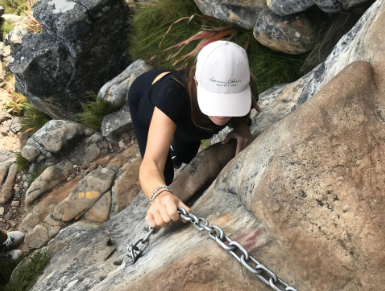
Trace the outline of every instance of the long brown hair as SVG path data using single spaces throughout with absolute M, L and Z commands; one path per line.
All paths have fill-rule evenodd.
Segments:
M 187 89 L 190 97 L 191 114 L 192 120 L 195 126 L 202 129 L 209 131 L 213 131 L 212 123 L 208 116 L 202 113 L 199 107 L 197 99 L 197 88 L 194 77 L 195 75 L 196 67 L 194 66 L 188 69 L 187 70 L 181 83 L 176 78 L 175 80 Z M 250 109 L 254 108 L 259 112 L 261 111 L 257 103 L 259 98 L 255 77 L 251 72 L 250 74 L 250 83 L 252 99 L 252 104 Z M 232 117 L 230 122 L 230 126 L 234 128 L 239 126 L 243 124 L 247 124 L 250 116 L 250 111 L 247 115 L 240 117 Z

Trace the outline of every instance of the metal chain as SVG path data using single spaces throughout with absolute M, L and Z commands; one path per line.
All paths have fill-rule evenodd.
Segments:
M 200 231 L 206 230 L 211 238 L 219 244 L 223 249 L 227 251 L 239 262 L 251 272 L 256 275 L 259 279 L 274 290 L 279 291 L 297 291 L 296 289 L 290 286 L 282 280 L 272 271 L 260 263 L 252 257 L 249 254 L 239 243 L 228 238 L 220 227 L 216 225 L 209 226 L 209 222 L 204 218 L 195 216 L 194 214 L 188 212 L 183 208 L 178 207 L 178 213 L 180 214 L 180 218 L 192 223 L 194 227 Z M 138 258 L 142 255 L 143 251 L 149 246 L 149 238 L 152 234 L 156 234 L 161 228 L 156 229 L 149 227 L 149 232 L 143 239 L 139 239 L 134 245 L 127 245 L 128 254 L 126 258 L 126 264 L 129 265 L 134 264 Z M 142 249 L 137 248 L 140 242 L 144 245 Z M 237 255 L 236 251 L 242 255 Z

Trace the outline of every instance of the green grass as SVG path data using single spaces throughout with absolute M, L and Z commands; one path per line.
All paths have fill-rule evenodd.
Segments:
M 28 10 L 28 8 L 26 0 L 0 0 L 0 6 L 2 6 L 5 10 L 5 14 L 13 14 L 20 15 L 24 16 L 23 10 Z
M 207 140 L 201 140 L 201 144 L 200 142 L 201 147 L 206 148 L 208 148 L 211 144 L 210 139 L 205 139 Z
M 31 289 L 35 283 L 37 279 L 43 272 L 45 268 L 48 264 L 50 260 L 49 256 L 45 254 L 36 254 L 24 267 L 17 275 L 12 282 L 5 285 L 0 285 L 0 291 L 26 291 Z M 8 268 L 13 270 L 12 267 L 14 264 L 12 266 L 8 264 Z M 10 275 L 8 270 L 8 277 L 8 281 Z M 14 268 L 17 266 L 13 267 Z
M 42 127 L 49 121 L 51 120 L 51 117 L 43 112 L 37 109 L 30 103 L 26 101 L 23 105 L 24 111 L 22 117 L 21 115 L 22 130 L 29 130 L 29 134 L 32 134 L 38 130 Z
M 11 31 L 14 29 L 14 26 L 6 21 L 5 20 L 1 27 L 1 30 L 3 34 L 3 36 L 5 36 Z
M 233 24 L 205 20 L 195 17 L 189 24 L 186 19 L 175 24 L 165 38 L 160 49 L 158 46 L 163 36 L 173 22 L 183 17 L 188 17 L 196 13 L 201 14 L 192 0 L 163 0 L 161 1 L 154 1 L 144 5 L 137 5 L 133 10 L 133 14 L 130 20 L 132 30 L 130 38 L 130 43 L 129 52 L 132 59 L 143 59 L 155 68 L 172 68 L 177 69 L 181 67 L 180 63 L 173 67 L 175 59 L 167 60 L 168 56 L 174 51 L 160 53 L 161 50 L 171 46 L 190 37 L 205 28 L 215 28 L 227 26 L 234 28 Z M 252 35 L 252 31 L 247 31 L 238 27 L 238 32 L 236 37 L 232 40 L 243 47 L 247 40 L 250 36 L 251 41 L 247 51 L 251 70 L 257 78 L 257 83 L 260 92 L 278 84 L 291 82 L 300 77 L 300 70 L 306 57 L 302 56 L 294 56 L 275 52 L 259 44 Z M 197 41 L 186 46 L 177 57 L 182 56 L 195 49 Z M 187 63 L 183 63 L 183 65 L 191 65 L 195 59 L 191 58 Z M 154 59 L 150 60 L 155 55 Z
M 17 166 L 18 164 L 18 170 L 20 171 L 24 171 L 28 169 L 30 164 L 30 162 L 28 160 L 23 157 L 22 157 L 21 153 L 18 153 L 17 155 L 16 162 Z
M 81 103 L 81 108 L 82 106 L 83 111 L 77 114 L 75 118 L 76 121 L 85 126 L 93 129 L 97 131 L 100 131 L 101 126 L 103 118 L 107 115 L 116 111 L 120 108 L 113 105 L 107 101 L 100 99 L 98 99 L 96 94 L 92 93 L 88 93 L 88 94 L 92 100 L 87 102 Z

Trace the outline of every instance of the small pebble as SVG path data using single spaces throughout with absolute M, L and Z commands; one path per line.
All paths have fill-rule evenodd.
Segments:
M 111 150 L 112 149 L 112 145 L 110 144 L 108 144 L 108 148 Z
M 110 149 L 110 153 L 113 153 L 115 151 L 112 149 Z
M 0 214 L 1 216 L 4 215 L 4 211 L 5 211 L 4 207 L 0 207 Z
M 11 206 L 14 207 L 18 207 L 20 205 L 20 201 L 14 200 L 13 202 L 12 200 Z
M 109 153 L 108 149 L 104 149 L 106 148 L 102 149 L 101 151 L 103 155 L 107 155 Z
M 15 193 L 19 193 L 20 191 L 20 190 L 19 186 L 15 186 L 14 189 Z
M 119 141 L 119 147 L 122 149 L 126 148 L 126 146 L 124 142 L 125 141 Z

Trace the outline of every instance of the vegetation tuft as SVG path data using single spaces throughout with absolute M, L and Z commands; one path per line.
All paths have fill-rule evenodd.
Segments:
M 109 102 L 105 100 L 97 98 L 96 94 L 88 92 L 88 94 L 92 101 L 81 103 L 81 105 L 83 112 L 78 113 L 75 118 L 77 122 L 85 126 L 93 129 L 97 131 L 100 131 L 101 126 L 103 119 L 105 116 L 118 110 L 120 108 L 113 105 Z
M 189 0 L 163 0 L 161 1 L 153 1 L 145 5 L 137 5 L 132 9 L 133 13 L 130 21 L 132 30 L 131 35 L 129 51 L 132 59 L 143 59 L 156 68 L 170 68 L 179 69 L 193 64 L 193 58 L 188 59 L 184 62 L 174 65 L 176 58 L 168 58 L 180 50 L 179 56 L 185 55 L 193 51 L 196 46 L 198 41 L 193 41 L 173 51 L 169 50 L 165 51 L 164 50 L 195 35 L 199 32 L 213 30 L 220 28 L 236 29 L 238 31 L 231 40 L 243 47 L 249 42 L 247 51 L 251 70 L 257 78 L 257 82 L 260 92 L 278 84 L 291 82 L 300 77 L 300 70 L 304 61 L 304 56 L 294 56 L 275 52 L 259 44 L 253 36 L 251 31 L 247 31 L 232 24 L 208 19 L 200 17 L 195 17 L 189 21 L 189 17 L 195 14 L 201 14 L 194 2 Z M 163 37 L 168 32 L 164 40 Z
M 25 132 L 29 132 L 29 134 L 32 134 L 41 128 L 46 123 L 51 120 L 51 117 L 39 110 L 34 107 L 26 98 L 26 97 L 19 93 L 12 92 L 12 101 L 6 102 L 4 107 L 7 112 L 13 115 L 21 117 L 22 130 Z
M 31 163 L 20 154 L 22 153 L 18 153 L 17 155 L 16 162 L 17 166 L 18 164 L 18 170 L 20 171 L 24 171 L 28 169 L 30 164 Z
M 0 0 L 0 6 L 4 7 L 5 12 L 3 13 L 8 14 L 14 14 L 22 16 L 24 16 L 23 10 L 27 10 L 28 9 L 28 5 L 26 0 Z
M 37 279 L 43 272 L 50 260 L 50 257 L 46 254 L 40 254 L 33 255 L 33 257 L 16 276 L 12 281 L 5 285 L 4 284 L 8 282 L 13 271 L 17 264 L 21 259 L 16 262 L 9 261 L 1 262 L 0 267 L 0 280 L 1 278 L 0 287 L 0 291 L 26 291 L 31 289 L 35 283 Z

